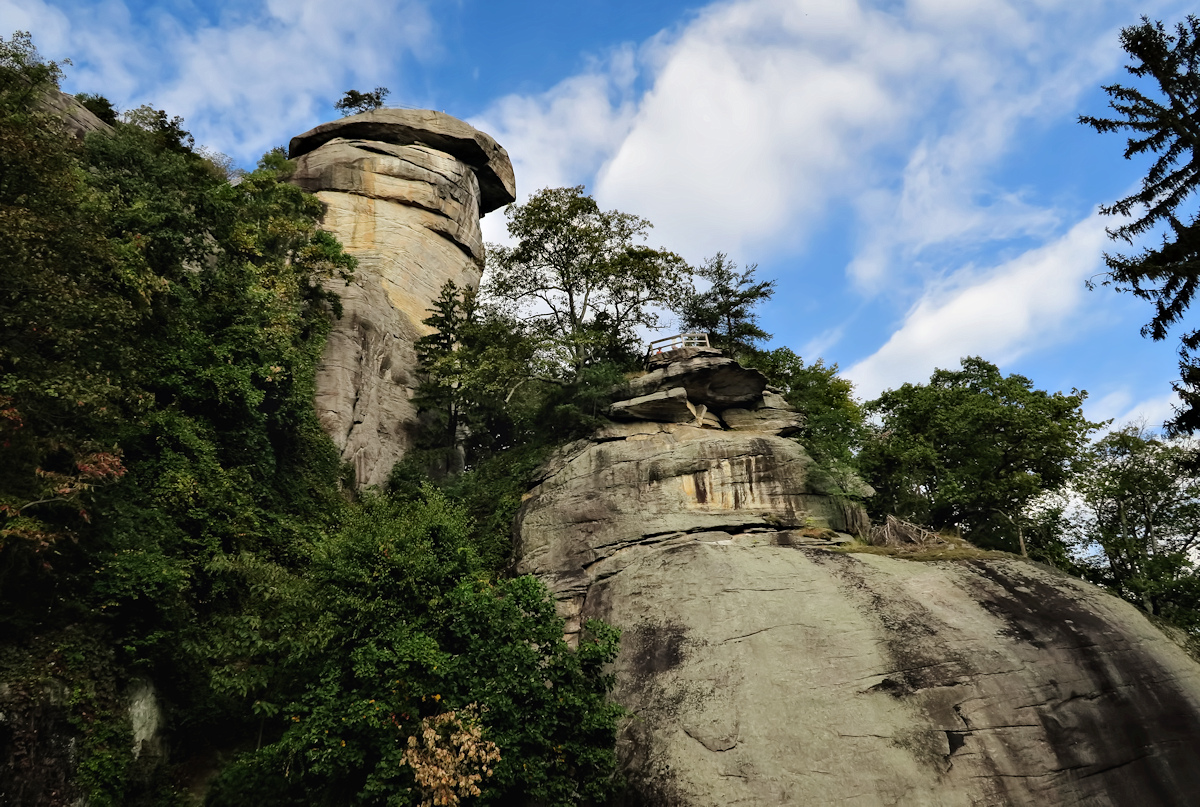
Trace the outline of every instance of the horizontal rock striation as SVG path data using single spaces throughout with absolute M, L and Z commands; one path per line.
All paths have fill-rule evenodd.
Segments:
M 517 571 L 538 574 L 555 593 L 574 638 L 587 618 L 602 618 L 623 630 L 614 697 L 633 714 L 620 732 L 618 749 L 629 785 L 624 804 L 676 807 L 738 804 L 963 807 L 970 805 L 1183 805 L 1200 792 L 1200 667 L 1128 604 L 1074 578 L 1017 559 L 922 563 L 882 555 L 830 552 L 863 525 L 862 509 L 841 494 L 798 444 L 779 435 L 796 424 L 796 413 L 755 374 L 720 356 L 692 354 L 677 361 L 657 357 L 658 368 L 631 383 L 631 399 L 614 405 L 612 415 L 625 418 L 560 451 L 547 463 L 516 518 Z
M 427 110 L 376 110 L 321 125 L 291 141 L 290 155 L 297 164 L 291 181 L 314 194 L 327 206 L 322 226 L 336 235 L 360 263 L 355 280 L 350 286 L 333 285 L 342 298 L 344 315 L 334 326 L 317 372 L 316 407 L 322 424 L 340 449 L 343 460 L 353 464 L 359 487 L 382 483 L 409 446 L 417 415 L 411 400 L 417 390 L 415 341 L 430 330 L 421 322 L 446 281 L 476 288 L 485 260 L 479 217 L 515 199 L 512 169 L 506 153 L 491 137 L 448 115 Z

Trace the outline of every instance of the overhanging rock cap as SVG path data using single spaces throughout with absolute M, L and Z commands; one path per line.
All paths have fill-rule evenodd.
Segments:
M 456 118 L 433 110 L 377 109 L 322 124 L 291 139 L 289 146 L 289 157 L 293 159 L 316 149 L 335 138 L 373 140 L 398 145 L 421 144 L 455 157 L 474 169 L 480 185 L 482 215 L 515 201 L 515 180 L 512 165 L 506 151 L 489 135 Z

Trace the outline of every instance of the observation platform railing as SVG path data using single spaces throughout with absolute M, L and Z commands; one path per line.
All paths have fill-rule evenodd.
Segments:
M 710 347 L 708 333 L 683 333 L 666 337 L 650 342 L 647 349 L 646 358 L 650 360 L 652 356 L 688 347 L 697 347 L 706 348 Z

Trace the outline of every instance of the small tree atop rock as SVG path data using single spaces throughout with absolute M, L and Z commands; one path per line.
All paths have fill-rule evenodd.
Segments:
M 342 98 L 334 106 L 342 113 L 343 117 L 380 108 L 389 92 L 387 87 L 377 87 L 372 91 L 363 93 L 353 89 L 347 90 Z

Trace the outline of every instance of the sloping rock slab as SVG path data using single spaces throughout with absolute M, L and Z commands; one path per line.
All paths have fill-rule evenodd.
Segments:
M 873 555 L 842 555 L 815 548 L 683 540 L 631 550 L 620 571 L 595 582 L 580 616 L 604 618 L 623 630 L 613 698 L 634 713 L 619 733 L 618 751 L 630 788 L 621 804 L 709 807 L 732 804 L 885 807 L 948 807 L 1028 805 L 1133 807 L 1193 804 L 1200 789 L 1200 668 L 1131 606 L 1081 581 L 1017 560 L 921 563 Z
M 609 413 L 614 419 L 629 420 L 644 420 L 664 422 L 691 422 L 697 420 L 697 411 L 688 401 L 686 390 L 680 387 L 615 403 L 610 406 Z
M 419 144 L 455 157 L 474 169 L 478 177 L 481 196 L 480 216 L 515 201 L 515 180 L 511 163 L 506 151 L 489 135 L 454 117 L 433 110 L 377 109 L 322 124 L 291 139 L 289 146 L 289 156 L 293 159 L 316 149 L 335 138 L 368 140 L 402 146 Z
M 735 361 L 725 357 L 699 356 L 670 364 L 629 381 L 631 395 L 638 396 L 647 395 L 657 391 L 681 386 L 686 389 L 688 398 L 693 404 L 703 404 L 713 411 L 758 402 L 767 384 L 767 378 L 758 370 L 743 368 Z

